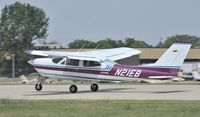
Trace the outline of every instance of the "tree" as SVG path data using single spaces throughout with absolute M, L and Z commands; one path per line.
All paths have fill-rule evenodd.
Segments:
M 168 37 L 165 42 L 164 41 L 163 47 L 167 48 L 171 46 L 174 42 L 179 41 L 190 41 L 192 43 L 192 47 L 195 48 L 200 47 L 200 37 L 193 36 L 189 35 L 176 35 L 174 36 Z
M 136 48 L 145 48 L 150 47 L 146 42 L 142 41 L 136 41 L 129 46 L 129 47 Z
M 101 44 L 99 47 L 100 48 L 104 48 L 102 49 L 109 48 L 114 48 L 123 46 L 123 44 L 121 40 L 116 40 L 118 41 L 108 38 L 107 39 L 101 40 L 96 43 Z
M 133 38 L 126 38 L 124 44 L 126 47 L 130 47 L 132 43 L 136 42 L 135 41 L 135 39 Z
M 32 41 L 35 40 L 39 40 L 37 39 L 43 40 L 45 39 L 47 35 L 48 23 L 48 18 L 43 10 L 34 6 L 32 6 L 29 4 L 22 3 L 18 2 L 13 3 L 15 4 L 10 4 L 9 6 L 5 6 L 2 10 L 2 13 L 0 19 L 0 42 L 1 48 L 4 52 L 12 54 L 13 53 L 17 54 L 18 58 L 16 63 L 21 63 L 22 66 L 27 61 L 27 57 L 23 54 L 25 50 L 33 48 L 33 46 Z M 5 60 L 1 60 L 4 61 L 5 63 Z
M 162 48 L 164 44 L 163 43 L 162 41 L 159 41 L 157 45 L 154 47 L 158 48 Z
M 87 48 L 95 48 L 96 47 L 96 43 L 95 42 L 83 39 L 78 39 L 74 41 L 69 43 L 68 46 L 70 48 L 82 48 L 80 47 Z
M 152 47 L 143 41 L 140 41 L 136 40 L 133 38 L 126 38 L 125 41 L 119 40 L 115 40 L 108 38 L 107 38 L 103 40 L 100 40 L 96 42 L 91 41 L 82 39 L 80 40 L 76 40 L 68 44 L 68 47 L 71 48 L 80 48 L 84 45 L 85 45 L 84 48 L 96 48 L 98 45 L 98 48 L 103 48 L 101 49 L 110 48 L 125 47 L 140 48 Z
M 126 38 L 125 41 L 125 43 L 124 43 L 126 47 L 139 48 L 144 48 L 149 47 L 151 46 L 146 43 L 147 42 L 136 40 L 133 38 Z

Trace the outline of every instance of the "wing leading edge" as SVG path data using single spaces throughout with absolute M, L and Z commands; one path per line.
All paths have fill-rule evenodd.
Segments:
M 120 47 L 122 48 L 105 49 L 92 51 L 74 52 L 68 52 L 52 51 L 47 51 L 33 50 L 29 50 L 25 51 L 25 53 L 30 55 L 45 56 L 45 57 L 52 56 L 52 57 L 56 56 L 65 56 L 69 58 L 70 59 L 86 60 L 97 61 L 105 61 L 107 59 L 114 61 L 129 57 L 135 55 L 137 55 L 141 53 L 141 51 L 135 49 L 124 47 Z

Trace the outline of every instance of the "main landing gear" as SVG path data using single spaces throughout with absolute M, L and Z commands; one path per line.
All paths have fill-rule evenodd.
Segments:
M 76 85 L 71 85 L 69 89 L 71 93 L 76 93 L 78 89 Z
M 92 86 L 90 88 L 92 89 L 90 90 L 94 92 L 98 91 L 98 85 L 94 83 L 90 85 Z
M 69 88 L 69 89 L 71 93 L 75 93 L 79 90 L 78 89 L 76 85 L 71 85 Z M 98 85 L 94 83 L 92 85 L 91 83 L 90 89 L 91 87 L 91 91 L 95 92 L 98 91 Z

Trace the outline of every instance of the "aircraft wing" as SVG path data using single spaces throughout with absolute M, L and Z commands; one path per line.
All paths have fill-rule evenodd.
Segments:
M 105 49 L 93 51 L 92 52 L 90 51 L 83 52 L 86 54 L 91 54 L 95 56 L 100 58 L 104 58 L 104 60 L 107 59 L 114 61 L 129 57 L 135 55 L 137 55 L 141 53 L 141 51 L 131 48 L 123 47 L 119 48 L 107 49 Z
M 140 54 L 142 52 L 140 51 L 135 49 L 124 47 L 122 47 L 120 48 L 106 49 L 91 51 L 74 52 L 69 52 L 53 51 L 47 51 L 33 50 L 29 50 L 25 51 L 25 53 L 30 55 L 45 56 L 65 56 L 69 58 L 70 59 L 88 60 L 95 61 L 103 61 L 107 59 L 115 61 L 121 59 L 126 58 L 131 56 Z
M 69 52 L 53 51 L 47 51 L 33 50 L 32 50 L 25 51 L 26 54 L 33 55 L 48 57 L 48 56 L 53 57 L 65 56 L 69 58 L 70 59 L 86 60 L 97 61 L 102 61 L 102 59 L 100 58 L 98 58 L 90 54 L 89 55 L 85 54 L 82 52 Z

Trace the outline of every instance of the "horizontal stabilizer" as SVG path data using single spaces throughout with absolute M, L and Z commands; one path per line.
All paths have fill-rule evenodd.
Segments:
M 147 78 L 152 79 L 170 79 L 175 77 L 173 76 L 150 76 Z

